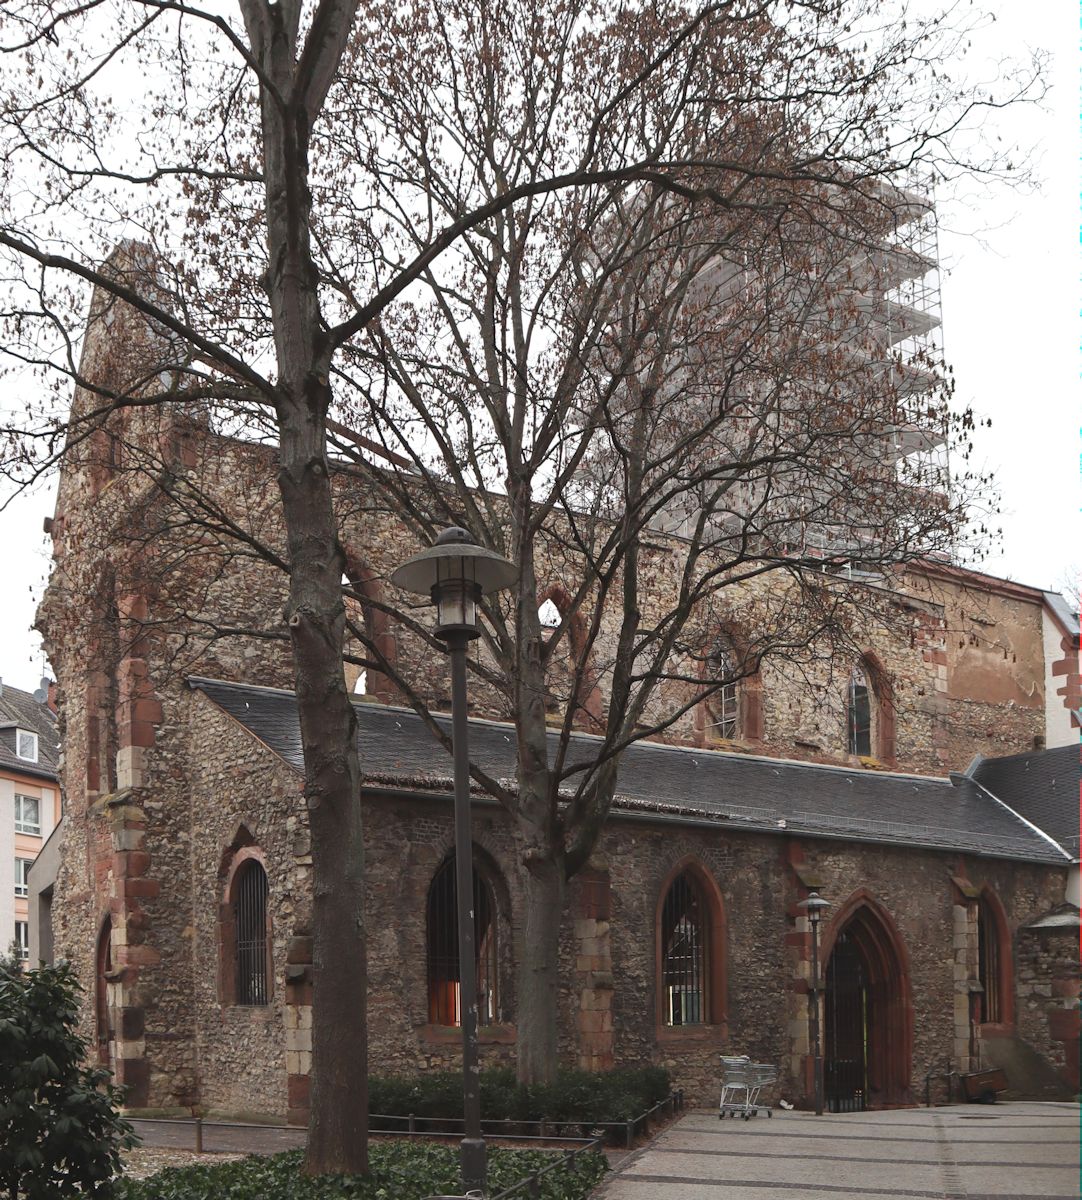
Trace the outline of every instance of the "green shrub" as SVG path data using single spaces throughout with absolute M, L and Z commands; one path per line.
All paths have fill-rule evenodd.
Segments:
M 72 1196 L 111 1197 L 113 1192 L 112 1180 L 120 1165 L 120 1151 L 137 1143 L 131 1126 L 116 1114 L 123 1092 L 109 1084 L 109 1071 L 84 1065 L 86 1043 L 77 1033 L 79 984 L 68 964 L 25 972 L 14 958 L 0 959 L 0 1188 L 6 1197 L 49 1200 Z
M 542 1119 L 564 1124 L 624 1121 L 637 1117 L 670 1094 L 669 1072 L 657 1066 L 596 1073 L 563 1069 L 552 1084 L 525 1086 L 518 1083 L 512 1070 L 502 1068 L 481 1072 L 480 1083 L 482 1117 L 488 1120 L 536 1121 Z M 436 1072 L 416 1077 L 372 1077 L 369 1082 L 371 1113 L 405 1117 L 412 1113 L 419 1118 L 453 1119 L 462 1115 L 462 1073 Z
M 250 1157 L 241 1161 L 163 1170 L 148 1180 L 122 1182 L 118 1187 L 118 1200 L 335 1200 L 419 1200 L 430 1195 L 460 1193 L 458 1149 L 454 1147 L 402 1141 L 373 1143 L 370 1149 L 370 1176 L 366 1178 L 342 1176 L 307 1177 L 301 1174 L 302 1152 L 292 1151 L 268 1157 Z M 489 1149 L 488 1191 L 495 1194 L 555 1161 L 561 1164 L 541 1179 L 541 1200 L 583 1200 L 608 1169 L 602 1154 L 580 1154 L 573 1169 L 549 1152 Z

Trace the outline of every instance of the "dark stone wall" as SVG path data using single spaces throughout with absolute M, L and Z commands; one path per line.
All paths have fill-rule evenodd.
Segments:
M 966 871 L 975 885 L 994 888 L 1015 930 L 1062 896 L 1064 872 L 995 860 L 963 861 L 951 854 L 735 832 L 727 829 L 617 818 L 606 829 L 584 884 L 572 884 L 564 927 L 559 1049 L 565 1063 L 665 1064 L 693 1103 L 716 1102 L 719 1053 L 744 1053 L 782 1067 L 781 1094 L 800 1101 L 807 1034 L 807 940 L 796 905 L 813 875 L 835 904 L 822 938 L 853 896 L 868 896 L 890 915 L 906 958 L 913 1013 L 912 1091 L 919 1094 L 924 1074 L 953 1057 L 956 987 L 952 953 L 954 895 L 952 877 Z M 182 718 L 170 724 L 160 746 L 189 764 L 187 787 L 157 790 L 147 809 L 146 845 L 164 896 L 147 903 L 150 921 L 147 943 L 157 960 L 140 975 L 151 1107 L 302 1116 L 311 979 L 291 980 L 310 925 L 311 863 L 298 776 L 199 693 L 187 694 Z M 409 1073 L 453 1066 L 458 1058 L 458 1031 L 432 1027 L 428 1020 L 425 962 L 425 901 L 430 881 L 452 843 L 452 808 L 450 795 L 429 800 L 370 795 L 365 801 L 371 1071 Z M 655 924 L 662 891 L 677 869 L 690 862 L 716 890 L 723 917 L 713 943 L 726 962 L 724 988 L 705 1026 L 668 1030 L 658 1020 Z M 272 998 L 266 1008 L 242 1008 L 224 1001 L 219 923 L 230 854 L 240 844 L 257 847 L 268 870 L 273 954 Z M 500 1004 L 508 1020 L 483 1032 L 484 1063 L 514 1062 L 514 959 L 525 935 L 513 840 L 507 821 L 495 806 L 475 806 L 474 839 L 500 908 Z M 68 924 L 68 945 L 90 973 L 81 919 Z M 1036 987 L 1026 967 L 1018 1006 L 1023 1014 Z M 74 917 L 80 907 L 70 895 L 65 911 Z M 1025 1016 L 1026 1036 L 1042 1044 Z

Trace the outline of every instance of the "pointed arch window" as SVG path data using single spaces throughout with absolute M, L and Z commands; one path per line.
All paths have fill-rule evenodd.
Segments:
M 115 1060 L 115 1042 L 114 1011 L 109 1002 L 109 985 L 113 977 L 112 938 L 112 919 L 107 915 L 99 932 L 96 953 L 95 990 L 95 1032 L 98 1064 L 111 1068 Z
M 872 753 L 872 694 L 866 674 L 862 665 L 856 664 L 849 678 L 847 706 L 848 740 L 848 753 L 868 758 Z
M 696 882 L 688 871 L 683 871 L 672 883 L 664 899 L 661 920 L 662 950 L 661 985 L 661 1021 L 666 1026 L 698 1025 L 708 1021 L 709 935 L 706 907 Z
M 591 660 L 586 620 L 582 610 L 574 607 L 571 597 L 561 586 L 555 584 L 542 593 L 538 609 L 545 679 L 544 706 L 550 717 L 562 720 L 569 714 L 574 724 L 588 728 L 596 728 L 601 719 L 601 694 Z
M 426 915 L 426 959 L 429 1023 L 434 1025 L 461 1026 L 460 963 L 456 899 L 457 871 L 453 852 L 444 861 L 434 876 L 428 892 Z M 475 862 L 473 877 L 473 905 L 479 1025 L 497 1023 L 499 1009 L 497 923 L 497 911 L 492 887 Z
M 241 863 L 234 876 L 232 894 L 234 966 L 234 1002 L 241 1006 L 264 1006 L 270 1002 L 268 959 L 268 882 L 266 872 L 259 860 L 250 858 Z
M 381 581 L 353 550 L 346 548 L 346 567 L 342 582 L 348 594 L 344 598 L 347 622 L 345 645 L 349 658 L 366 660 L 371 664 L 366 666 L 354 661 L 346 661 L 345 672 L 350 690 L 358 694 L 368 694 L 385 703 L 396 700 L 396 692 L 389 676 L 376 666 L 379 657 L 392 666 L 397 662 L 397 645 L 384 604 L 384 595 Z
M 985 889 L 979 898 L 977 907 L 978 977 L 981 986 L 980 1023 L 1007 1024 L 1013 1023 L 1013 970 L 1010 933 L 1001 907 L 989 889 Z
M 715 645 L 706 662 L 706 678 L 711 681 L 724 680 L 706 699 L 706 729 L 709 736 L 729 740 L 741 737 L 741 709 L 739 686 L 735 678 L 737 673 L 736 660 L 731 641 L 727 638 L 721 638 Z

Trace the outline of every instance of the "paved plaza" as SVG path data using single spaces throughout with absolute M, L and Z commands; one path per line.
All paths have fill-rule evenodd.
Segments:
M 986 1200 L 1079 1200 L 1079 1106 L 1069 1103 L 999 1103 L 867 1113 L 813 1115 L 786 1111 L 745 1121 L 703 1112 L 690 1113 L 618 1166 L 599 1192 L 599 1200 L 790 1200 L 805 1195 L 809 1200 L 907 1198 Z

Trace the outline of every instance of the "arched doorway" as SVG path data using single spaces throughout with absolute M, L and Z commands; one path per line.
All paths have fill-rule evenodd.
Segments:
M 870 898 L 857 897 L 844 906 L 835 921 L 825 949 L 824 1006 L 824 1096 L 828 1111 L 843 1112 L 911 1104 L 912 1008 L 907 957 L 896 928 L 884 910 Z

